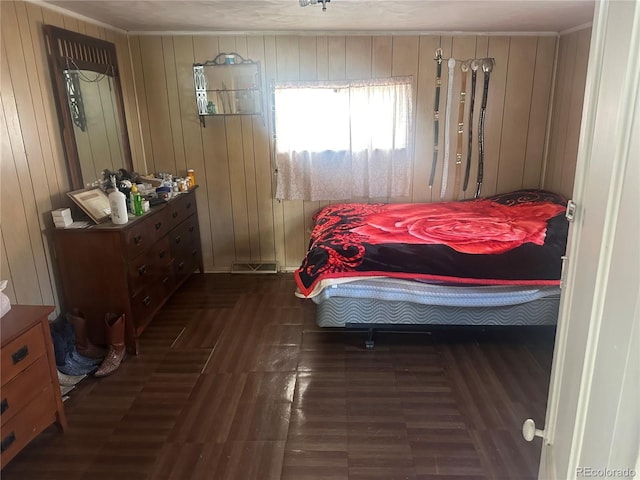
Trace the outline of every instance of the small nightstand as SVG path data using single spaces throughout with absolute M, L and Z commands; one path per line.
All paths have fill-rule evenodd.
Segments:
M 11 309 L 0 321 L 1 349 L 0 353 L 1 389 L 0 399 L 1 405 L 1 448 L 0 459 L 2 468 L 34 438 L 54 422 L 62 432 L 66 427 L 66 421 L 58 379 L 53 347 L 49 326 L 48 316 L 55 308 L 51 306 L 35 306 L 13 305 Z

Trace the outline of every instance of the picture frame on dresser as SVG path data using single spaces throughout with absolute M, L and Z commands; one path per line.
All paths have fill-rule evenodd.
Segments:
M 94 187 L 68 192 L 67 195 L 97 224 L 98 224 L 108 221 L 110 217 L 110 207 L 108 197 L 104 191 L 98 187 Z

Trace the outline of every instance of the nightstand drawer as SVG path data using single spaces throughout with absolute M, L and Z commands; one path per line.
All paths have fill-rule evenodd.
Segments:
M 2 426 L 17 414 L 47 387 L 51 383 L 49 367 L 46 356 L 42 356 L 30 366 L 20 375 L 16 376 L 13 380 L 2 386 L 1 399 L 1 412 L 0 417 Z
M 1 357 L 0 373 L 1 381 L 3 385 L 8 382 L 33 363 L 40 357 L 46 353 L 42 326 L 38 324 L 19 337 L 2 348 Z
M 28 443 L 51 424 L 56 421 L 56 404 L 54 400 L 52 383 L 49 383 L 45 390 L 16 415 L 2 426 L 1 441 L 1 466 L 3 467 Z

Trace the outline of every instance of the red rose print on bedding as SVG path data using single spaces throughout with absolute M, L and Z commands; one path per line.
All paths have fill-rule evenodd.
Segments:
M 547 221 L 565 210 L 565 206 L 551 203 L 526 203 L 510 206 L 487 200 L 478 200 L 473 202 L 472 209 L 468 202 L 448 202 L 428 204 L 389 204 L 384 210 L 367 216 L 367 224 L 356 227 L 351 232 L 363 236 L 362 241 L 372 244 L 399 243 L 414 244 L 444 244 L 461 253 L 474 254 L 499 254 L 513 249 L 525 243 L 544 244 L 546 233 Z

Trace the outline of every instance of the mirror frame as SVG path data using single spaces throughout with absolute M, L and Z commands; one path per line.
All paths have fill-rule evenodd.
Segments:
M 113 78 L 114 91 L 124 155 L 124 168 L 132 172 L 133 166 L 130 144 L 124 110 L 124 105 L 115 46 L 112 42 L 96 38 L 50 25 L 44 24 L 43 28 L 47 53 L 54 91 L 67 163 L 70 182 L 72 190 L 82 189 L 86 187 L 82 177 L 79 155 L 70 111 L 68 105 L 66 86 L 63 76 L 70 59 L 80 70 L 89 70 L 101 74 L 105 73 Z

